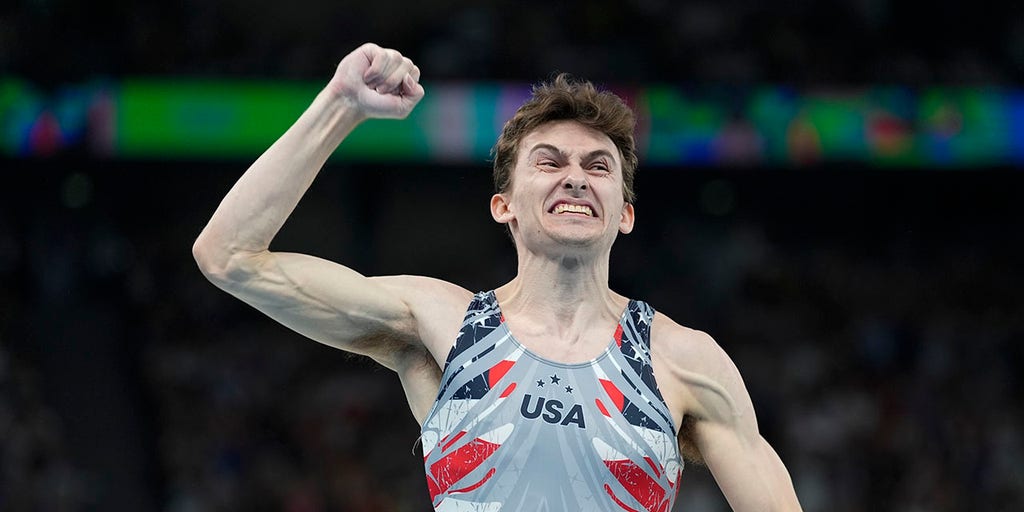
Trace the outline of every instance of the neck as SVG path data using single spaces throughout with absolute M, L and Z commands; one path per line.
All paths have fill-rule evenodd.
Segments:
M 609 289 L 608 282 L 609 256 L 607 250 L 596 258 L 577 255 L 565 255 L 555 256 L 519 251 L 518 274 L 513 280 L 495 291 L 505 315 L 552 321 L 547 325 L 580 326 L 607 316 L 617 319 L 623 299 Z

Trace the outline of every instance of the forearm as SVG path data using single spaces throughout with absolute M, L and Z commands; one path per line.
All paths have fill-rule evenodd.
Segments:
M 293 125 L 268 149 L 254 162 L 226 195 L 197 240 L 193 251 L 201 266 L 209 270 L 223 269 L 234 254 L 260 252 L 265 250 L 311 184 L 328 158 L 341 142 L 362 119 L 360 112 L 346 99 L 337 96 L 325 88 Z

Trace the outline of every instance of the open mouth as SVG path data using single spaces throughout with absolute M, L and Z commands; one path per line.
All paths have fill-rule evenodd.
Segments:
M 558 215 L 580 215 L 588 217 L 595 217 L 591 208 L 586 205 L 577 205 L 565 203 L 559 203 L 549 212 Z

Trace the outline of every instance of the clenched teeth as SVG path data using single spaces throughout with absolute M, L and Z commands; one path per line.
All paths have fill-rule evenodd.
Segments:
M 569 212 L 570 213 L 577 213 L 584 214 L 588 216 L 593 216 L 593 213 L 590 207 L 585 205 L 574 205 L 565 203 L 561 203 L 554 208 L 553 213 L 558 214 Z

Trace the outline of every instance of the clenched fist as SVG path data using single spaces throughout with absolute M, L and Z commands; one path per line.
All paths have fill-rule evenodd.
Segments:
M 348 100 L 366 118 L 405 118 L 425 94 L 423 87 L 419 84 L 420 70 L 410 59 L 403 56 L 396 50 L 382 48 L 374 43 L 366 43 L 347 55 L 339 64 L 335 74 L 328 86 L 329 90 L 339 97 Z

